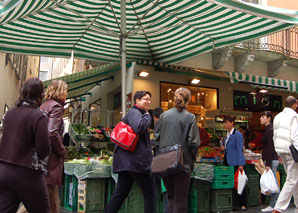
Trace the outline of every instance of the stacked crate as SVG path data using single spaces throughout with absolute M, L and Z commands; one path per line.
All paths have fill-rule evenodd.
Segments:
M 195 212 L 202 213 L 209 212 L 210 208 L 209 202 L 210 198 L 209 182 L 207 181 L 200 180 L 196 179 L 192 179 L 191 181 L 189 193 L 189 213 Z
M 226 166 L 215 166 L 214 169 L 214 180 L 210 187 L 212 189 L 210 193 L 210 210 L 211 212 L 215 212 L 232 211 L 232 190 L 234 187 L 234 167 Z
M 103 178 L 89 178 L 84 180 L 80 180 L 78 184 L 78 212 L 81 213 L 87 213 L 104 212 L 105 206 L 105 191 L 106 187 L 105 187 L 107 179 Z
M 251 207 L 252 206 L 256 206 L 260 205 L 261 196 L 260 191 L 260 184 L 259 186 L 260 180 L 260 176 L 256 169 L 255 170 L 255 166 L 251 164 L 249 164 L 245 166 L 245 171 L 248 178 L 247 189 L 247 205 Z
M 111 198 L 112 195 L 114 191 L 116 186 L 115 182 L 113 178 L 109 178 L 107 183 L 106 198 L 106 204 L 108 203 Z M 124 201 L 121 207 L 118 211 L 118 213 L 125 213 L 125 203 Z
M 73 175 L 65 175 L 65 185 L 64 204 L 65 208 L 71 211 L 75 212 L 77 211 L 78 199 L 78 179 Z

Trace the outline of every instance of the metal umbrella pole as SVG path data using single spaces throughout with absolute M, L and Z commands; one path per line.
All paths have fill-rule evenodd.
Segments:
M 126 113 L 126 36 L 127 38 L 126 29 L 126 2 L 125 0 L 121 0 L 121 26 L 120 45 L 121 63 L 121 69 L 122 93 L 122 117 L 124 117 Z

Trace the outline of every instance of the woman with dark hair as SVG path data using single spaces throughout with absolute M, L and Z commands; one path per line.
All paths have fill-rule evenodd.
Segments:
M 49 158 L 48 167 L 48 174 L 46 177 L 46 181 L 48 189 L 49 198 L 50 204 L 50 213 L 59 213 L 59 203 L 60 205 L 58 190 L 58 185 L 62 185 L 63 165 L 66 154 L 66 150 L 63 145 L 62 136 L 64 128 L 62 116 L 63 116 L 65 101 L 67 97 L 67 85 L 64 81 L 60 80 L 53 80 L 49 85 L 46 92 L 45 96 L 46 102 L 40 108 L 47 114 L 49 122 L 48 123 L 48 128 L 50 139 L 52 149 Z
M 4 120 L 2 141 L 0 145 L 0 212 L 16 212 L 21 201 L 30 213 L 49 213 L 49 208 L 48 194 L 45 180 L 45 176 L 47 172 L 47 159 L 51 150 L 47 125 L 48 120 L 46 116 L 39 108 L 43 98 L 44 87 L 42 81 L 36 78 L 29 78 L 24 84 L 21 90 L 20 95 L 15 107 L 11 108 L 6 114 Z
M 189 90 L 181 87 L 176 90 L 174 94 L 175 107 L 161 114 L 158 124 L 157 130 L 155 134 L 155 143 L 158 149 L 172 145 L 185 143 L 183 151 L 183 171 L 177 173 L 173 175 L 164 176 L 163 181 L 166 187 L 168 202 L 168 213 L 186 213 L 188 210 L 188 192 L 190 180 L 190 174 L 193 168 L 193 162 L 195 161 L 200 141 L 199 130 L 195 116 L 187 111 L 187 106 L 190 100 L 191 94 Z M 182 138 L 184 130 L 188 117 L 190 117 L 190 124 L 186 138 Z
M 278 156 L 276 152 L 274 147 L 273 136 L 273 124 L 272 126 L 273 120 L 271 112 L 272 111 L 262 111 L 260 115 L 260 121 L 261 125 L 264 125 L 264 129 L 262 139 L 263 150 L 262 154 L 262 158 L 264 162 L 266 167 L 266 171 L 268 171 L 271 169 L 275 177 L 277 183 L 277 168 L 279 164 Z M 272 212 L 277 201 L 279 194 L 280 193 L 273 193 L 275 194 L 271 194 L 271 197 L 269 206 L 263 209 L 262 208 L 262 212 Z
M 224 162 L 223 162 L 225 166 L 233 166 L 234 168 L 234 172 L 235 172 L 239 169 L 240 172 L 244 170 L 245 160 L 243 150 L 243 137 L 241 133 L 237 130 L 236 130 L 234 126 L 235 124 L 235 117 L 229 116 L 225 116 L 223 122 L 224 122 L 224 126 L 227 131 L 227 135 L 224 138 L 222 142 L 222 148 L 224 151 Z M 242 211 L 246 211 L 246 186 L 245 188 L 241 195 L 239 195 L 234 189 L 234 193 L 237 197 Z
M 127 151 L 116 145 L 114 150 L 113 161 L 113 172 L 118 174 L 118 180 L 116 188 L 105 210 L 106 213 L 117 213 L 123 202 L 128 195 L 134 182 L 138 184 L 142 191 L 144 200 L 144 213 L 156 213 L 156 208 L 154 179 L 150 176 L 150 171 L 152 159 L 152 148 L 150 138 L 149 128 L 151 124 L 151 116 L 148 111 L 151 101 L 151 93 L 148 91 L 137 91 L 134 95 L 134 101 L 135 105 L 131 108 L 122 120 L 130 126 L 139 137 L 136 147 L 134 152 Z

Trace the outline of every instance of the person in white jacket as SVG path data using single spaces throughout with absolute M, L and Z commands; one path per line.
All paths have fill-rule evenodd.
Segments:
M 294 201 L 296 206 L 296 210 L 298 210 L 298 163 L 295 163 L 290 151 L 289 146 L 293 144 L 298 150 L 298 115 L 295 111 L 297 107 L 297 99 L 292 96 L 288 96 L 285 101 L 285 108 L 275 118 L 273 124 L 273 128 L 274 132 L 273 139 L 276 152 L 281 157 L 285 171 L 287 175 L 286 181 L 279 196 L 274 208 L 273 212 L 277 213 L 282 212 L 286 210 L 290 202 L 292 195 L 294 196 Z

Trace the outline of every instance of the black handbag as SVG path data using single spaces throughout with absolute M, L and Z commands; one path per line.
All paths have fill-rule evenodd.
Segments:
M 188 131 L 190 126 L 191 119 L 191 115 L 190 112 L 187 116 L 184 131 L 182 137 L 182 144 L 176 144 L 168 146 L 158 149 L 153 158 L 153 160 L 151 166 L 151 172 L 152 176 L 157 177 L 162 177 L 175 174 L 183 170 L 183 152 L 184 148 L 189 149 L 188 147 L 186 148 L 185 145 Z
M 291 152 L 293 158 L 296 164 L 297 162 L 298 164 L 298 152 L 294 145 L 292 144 L 293 145 L 289 146 L 289 148 Z

